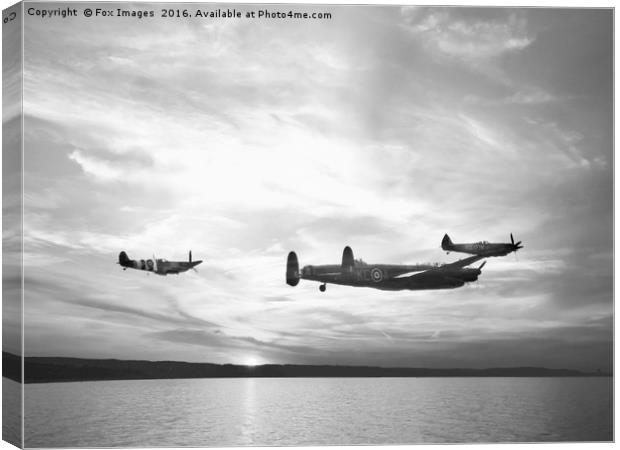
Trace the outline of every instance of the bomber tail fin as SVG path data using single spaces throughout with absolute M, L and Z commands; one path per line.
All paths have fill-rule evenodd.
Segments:
M 296 286 L 299 282 L 300 277 L 299 270 L 299 265 L 297 256 L 295 252 L 291 251 L 288 255 L 287 262 L 286 279 L 286 283 L 292 286 Z
M 449 234 L 445 234 L 442 241 L 441 246 L 443 250 L 449 250 L 453 247 L 453 243 L 448 235 Z
M 343 273 L 352 273 L 354 265 L 354 257 L 352 249 L 348 246 L 346 246 L 343 251 L 341 269 Z

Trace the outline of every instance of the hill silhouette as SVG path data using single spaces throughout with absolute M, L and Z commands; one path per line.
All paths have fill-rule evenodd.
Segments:
M 609 374 L 591 373 L 565 369 L 551 369 L 536 367 L 523 367 L 476 369 L 452 368 L 454 369 L 380 367 L 364 366 L 310 365 L 281 365 L 271 364 L 256 366 L 248 366 L 227 364 L 195 363 L 171 361 L 152 361 L 105 359 L 90 359 L 55 357 L 26 357 L 24 361 L 25 383 L 149 379 L 215 378 L 268 377 L 452 377 L 562 377 L 601 376 Z M 21 357 L 3 351 L 3 376 L 21 382 Z

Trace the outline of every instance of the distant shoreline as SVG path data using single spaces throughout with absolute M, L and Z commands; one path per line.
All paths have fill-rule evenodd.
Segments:
M 124 380 L 172 379 L 217 378 L 330 378 L 425 377 L 599 377 L 609 377 L 613 374 L 600 372 L 592 373 L 566 369 L 551 369 L 539 367 L 519 367 L 476 369 L 451 368 L 445 369 L 356 366 L 314 365 L 283 365 L 275 364 L 248 366 L 227 364 L 195 363 L 168 361 L 152 361 L 50 357 L 26 357 L 24 361 L 25 383 L 39 383 Z M 3 351 L 3 376 L 21 383 L 21 374 L 22 362 L 20 357 Z

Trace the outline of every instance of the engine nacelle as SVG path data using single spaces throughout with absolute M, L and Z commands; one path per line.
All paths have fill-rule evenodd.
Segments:
M 481 269 L 462 269 L 459 278 L 464 281 L 466 282 L 470 282 L 477 281 L 478 278 L 481 273 Z
M 449 288 L 457 288 L 461 287 L 466 283 L 463 280 L 454 278 L 446 278 L 444 282 L 446 284 L 442 287 Z

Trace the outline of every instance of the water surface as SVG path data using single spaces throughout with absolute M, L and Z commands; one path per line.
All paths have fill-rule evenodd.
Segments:
M 21 447 L 21 431 L 22 421 L 21 414 L 22 414 L 21 405 L 22 397 L 21 384 L 12 380 L 2 377 L 2 439 L 14 445 Z
M 513 442 L 566 441 L 609 441 L 613 439 L 612 408 L 612 378 L 243 378 L 239 379 L 197 379 L 120 381 L 28 384 L 25 388 L 25 442 L 27 447 L 200 446 L 258 446 Z

